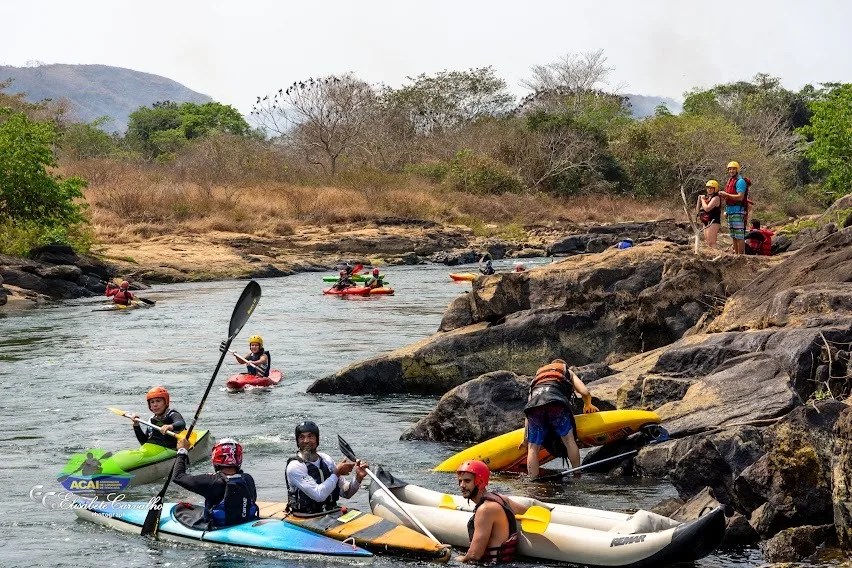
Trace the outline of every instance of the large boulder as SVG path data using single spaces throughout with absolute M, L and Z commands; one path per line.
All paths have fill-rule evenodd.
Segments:
M 506 370 L 488 373 L 455 388 L 443 396 L 435 409 L 403 433 L 400 439 L 407 440 L 427 440 L 461 442 L 479 442 L 518 428 L 522 427 L 524 422 L 523 408 L 526 404 L 530 377 L 520 377 Z
M 829 524 L 818 526 L 808 525 L 786 529 L 778 533 L 770 539 L 761 543 L 760 547 L 766 560 L 774 563 L 802 561 L 816 553 L 818 547 L 834 535 L 834 527 Z
M 821 241 L 809 244 L 780 263 L 758 275 L 754 280 L 734 294 L 726 303 L 722 314 L 708 326 L 708 331 L 733 331 L 745 329 L 760 329 L 773 326 L 813 326 L 836 320 L 849 318 L 849 300 L 852 287 L 852 227 L 833 234 Z M 839 295 L 839 301 L 833 300 Z
M 852 549 L 852 409 L 845 409 L 840 415 L 835 425 L 835 446 L 832 459 L 832 485 L 833 518 L 839 544 L 845 549 Z

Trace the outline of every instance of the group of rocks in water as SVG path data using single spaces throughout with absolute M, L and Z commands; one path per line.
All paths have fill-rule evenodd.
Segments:
M 693 253 L 689 226 L 671 221 L 603 226 L 554 239 L 544 251 L 568 257 L 535 269 L 481 277 L 447 308 L 438 331 L 429 339 L 350 366 L 315 382 L 308 392 L 362 394 L 415 393 L 444 395 L 434 410 L 403 434 L 402 438 L 476 442 L 522 427 L 530 380 L 541 363 L 557 358 L 568 360 L 591 390 L 599 409 L 643 409 L 656 411 L 671 435 L 671 441 L 639 448 L 639 454 L 615 465 L 611 475 L 666 476 L 678 491 L 679 500 L 660 504 L 658 512 L 687 518 L 714 501 L 730 508 L 727 543 L 760 543 L 770 561 L 808 557 L 825 541 L 852 549 L 852 413 L 849 409 L 852 339 L 852 229 L 828 224 L 798 234 L 785 245 L 790 252 L 779 256 L 738 257 L 705 250 Z M 5 282 L 44 298 L 62 299 L 101 294 L 116 268 L 60 247 L 44 247 L 27 259 L 0 257 L 0 274 Z M 497 242 L 489 251 L 495 259 L 533 248 Z M 438 260 L 452 265 L 466 258 L 464 249 L 431 254 Z M 624 250 L 610 247 L 628 236 L 635 245 Z M 471 249 L 473 263 L 482 254 Z

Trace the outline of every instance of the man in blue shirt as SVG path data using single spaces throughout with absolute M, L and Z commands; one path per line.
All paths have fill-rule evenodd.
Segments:
M 725 209 L 729 227 L 729 232 L 732 239 L 735 254 L 740 255 L 744 254 L 745 248 L 746 198 L 747 183 L 740 173 L 740 166 L 737 161 L 728 162 L 727 169 L 729 178 L 724 191 L 719 194 L 727 204 Z

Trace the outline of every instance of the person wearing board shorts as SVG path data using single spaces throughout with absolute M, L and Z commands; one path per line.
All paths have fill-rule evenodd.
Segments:
M 734 254 L 741 255 L 745 253 L 746 193 L 748 186 L 746 181 L 740 174 L 740 166 L 737 161 L 728 162 L 727 169 L 729 178 L 724 191 L 719 193 L 726 203 L 725 211 L 728 221 L 730 235 L 733 241 Z

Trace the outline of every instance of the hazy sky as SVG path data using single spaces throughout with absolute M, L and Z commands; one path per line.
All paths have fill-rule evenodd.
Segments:
M 163 75 L 248 113 L 254 98 L 306 77 L 351 71 L 366 80 L 399 87 L 409 75 L 492 65 L 518 95 L 525 93 L 519 84 L 534 63 L 550 63 L 566 53 L 603 49 L 613 70 L 610 83 L 623 85 L 621 92 L 682 98 L 684 90 L 752 77 L 758 71 L 780 76 L 788 89 L 824 81 L 852 82 L 852 0 L 738 0 L 540 1 L 351 1 L 328 0 L 293 2 L 269 0 L 241 1 L 88 1 L 2 0 L 0 11 L 5 20 L 0 35 L 0 64 L 23 65 L 32 59 L 50 63 L 100 63 Z

